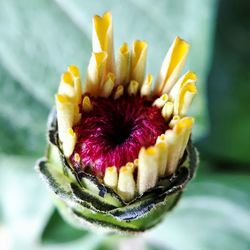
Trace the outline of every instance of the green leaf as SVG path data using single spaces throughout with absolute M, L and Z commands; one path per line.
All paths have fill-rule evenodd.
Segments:
M 41 238 L 42 243 L 62 243 L 76 240 L 77 239 L 82 238 L 88 235 L 88 231 L 81 230 L 73 227 L 71 226 L 62 219 L 56 208 L 51 215 L 47 224 L 43 231 Z
M 210 249 L 217 250 L 225 249 L 230 250 L 238 249 L 245 250 L 249 249 L 250 241 L 249 237 L 250 231 L 250 214 L 249 210 L 250 204 L 249 192 L 250 184 L 250 177 L 238 174 L 227 175 L 219 174 L 217 175 L 204 176 L 199 178 L 189 186 L 183 198 L 180 202 L 178 207 L 166 219 L 158 228 L 154 229 L 148 237 L 151 241 L 162 245 L 171 249 L 210 250 Z
M 44 130 L 49 109 L 39 102 L 32 94 L 27 92 L 21 85 L 10 76 L 0 64 L 0 136 L 1 137 L 0 144 L 0 152 L 11 154 L 36 154 L 43 151 L 45 146 L 45 136 Z
M 249 28 L 250 24 L 249 14 L 250 6 L 247 1 L 236 2 L 232 0 L 227 1 L 225 0 L 220 2 L 220 6 L 218 14 L 218 20 L 215 39 L 215 47 L 211 72 L 208 81 L 208 97 L 211 123 L 211 127 L 209 135 L 203 143 L 204 153 L 217 160 L 228 163 L 223 165 L 224 168 L 233 167 L 237 169 L 242 166 L 234 163 L 240 163 L 247 170 L 249 170 L 250 156 L 249 152 L 250 144 L 250 114 L 249 96 L 250 90 L 250 59 L 250 45 L 249 40 L 250 32 Z
M 32 249 L 32 244 L 34 244 L 38 238 L 41 230 L 45 221 L 50 212 L 52 205 L 50 199 L 48 199 L 48 193 L 46 189 L 39 179 L 33 168 L 36 160 L 32 158 L 12 156 L 0 155 L 0 208 L 2 219 L 3 227 L 6 227 L 7 231 L 9 232 L 13 247 L 13 249 Z

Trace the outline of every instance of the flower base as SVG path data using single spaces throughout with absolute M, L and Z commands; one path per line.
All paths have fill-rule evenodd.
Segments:
M 62 152 L 58 137 L 56 114 L 53 110 L 50 116 L 48 127 L 48 137 L 49 143 L 46 157 L 39 161 L 36 168 L 42 178 L 47 184 L 49 188 L 55 196 L 55 203 L 61 213 L 65 219 L 79 227 L 86 229 L 87 226 L 96 226 L 109 232 L 112 231 L 130 233 L 142 232 L 151 228 L 163 220 L 164 216 L 175 207 L 180 197 L 185 186 L 194 175 L 198 164 L 198 156 L 197 152 L 190 139 L 184 155 L 173 175 L 160 179 L 155 187 L 136 197 L 131 202 L 124 202 L 120 196 L 111 189 L 105 186 L 97 177 L 85 172 L 76 172 Z

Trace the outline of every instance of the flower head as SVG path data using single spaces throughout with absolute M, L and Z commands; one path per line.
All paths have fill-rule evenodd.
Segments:
M 119 49 L 116 60 L 114 55 L 112 18 L 111 13 L 107 12 L 102 16 L 93 16 L 93 39 L 92 43 L 93 51 L 87 69 L 84 85 L 82 87 L 79 69 L 73 65 L 69 66 L 66 72 L 62 74 L 58 92 L 55 97 L 56 105 L 56 113 L 53 117 L 49 130 L 50 148 L 47 162 L 61 162 L 62 167 L 71 173 L 73 179 L 66 180 L 70 185 L 71 189 L 65 192 L 85 204 L 84 208 L 100 211 L 109 211 L 108 215 L 119 220 L 125 220 L 123 227 L 127 226 L 131 219 L 133 207 L 140 204 L 142 211 L 138 207 L 134 215 L 136 220 L 146 213 L 145 205 L 149 211 L 160 202 L 166 202 L 166 197 L 170 195 L 172 202 L 164 207 L 167 212 L 178 198 L 181 190 L 192 176 L 194 171 L 197 159 L 189 139 L 194 122 L 194 118 L 186 116 L 192 100 L 196 93 L 196 76 L 191 70 L 180 76 L 183 67 L 190 47 L 186 41 L 176 37 L 165 57 L 158 76 L 154 83 L 152 74 L 146 74 L 147 43 L 143 41 L 134 41 L 131 50 L 125 42 Z M 68 205 L 64 194 L 63 201 L 74 210 L 75 216 L 86 215 L 78 206 Z M 60 159 L 55 160 L 55 149 L 60 154 Z M 186 174 L 182 173 L 185 161 L 188 166 L 185 167 Z M 44 165 L 40 164 L 40 171 L 44 173 Z M 47 179 L 51 186 L 51 179 Z M 131 227 L 136 230 L 136 226 Z

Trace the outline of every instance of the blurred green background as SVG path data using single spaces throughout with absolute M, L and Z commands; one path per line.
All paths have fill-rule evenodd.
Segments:
M 222 250 L 246 250 L 250 248 L 250 103 L 250 2 L 246 0 L 202 0 L 171 0 L 94 0 L 90 1 L 84 0 L 0 0 L 0 249 L 30 250 L 99 249 L 107 250 L 111 249 Z M 172 214 L 158 227 L 140 237 L 131 239 L 80 231 L 67 225 L 54 209 L 46 188 L 33 169 L 36 160 L 43 155 L 45 147 L 45 131 L 47 115 L 53 102 L 53 97 L 59 82 L 60 74 L 71 64 L 79 65 L 84 76 L 91 51 L 91 19 L 94 14 L 101 14 L 107 10 L 113 11 L 115 48 L 125 41 L 131 44 L 134 39 L 143 39 L 149 43 L 148 71 L 156 75 L 167 49 L 175 36 L 179 35 L 191 43 L 192 47 L 188 60 L 186 69 L 193 69 L 199 76 L 199 95 L 196 99 L 192 112 L 195 116 L 197 121 L 194 133 L 196 143 L 201 153 L 201 161 L 200 168 L 195 180 L 188 186 L 182 200 Z

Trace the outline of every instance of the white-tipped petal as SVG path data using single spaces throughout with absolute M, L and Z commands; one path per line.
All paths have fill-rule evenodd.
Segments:
M 164 117 L 164 118 L 167 122 L 171 117 L 173 113 L 174 107 L 174 106 L 172 102 L 166 102 L 163 107 L 161 112 L 163 117 Z
M 113 90 L 114 86 L 115 77 L 113 73 L 108 73 L 107 76 L 107 78 L 103 85 L 100 96 L 106 98 L 110 96 Z
M 138 169 L 137 182 L 137 186 L 139 194 L 141 194 L 148 190 L 156 185 L 158 178 L 158 154 L 157 150 L 153 147 L 152 146 L 146 149 L 142 147 L 140 151 L 138 159 Z
M 137 81 L 133 80 L 131 80 L 128 87 L 127 91 L 130 96 L 135 95 L 136 95 L 139 87 L 139 83 Z
M 186 115 L 194 97 L 196 95 L 197 91 L 196 85 L 193 83 L 189 82 L 182 86 L 175 100 L 174 101 L 174 115 L 186 116 L 184 115 Z
M 67 131 L 65 139 L 63 142 L 63 147 L 64 155 L 67 157 L 71 156 L 71 155 L 73 152 L 75 147 L 76 141 L 76 135 L 74 131 L 73 132 L 72 128 L 69 128 Z
M 69 97 L 62 95 L 57 94 L 55 97 L 56 103 L 57 116 L 58 130 L 59 134 L 59 138 L 62 142 L 65 141 L 66 136 L 68 128 L 72 128 L 74 120 L 74 112 L 75 106 L 71 99 Z
M 128 83 L 129 74 L 130 62 L 130 56 L 129 47 L 127 43 L 125 43 L 119 48 L 117 61 L 116 66 L 116 77 L 117 75 L 116 84 L 118 84 L 127 85 Z
M 192 128 L 194 124 L 194 118 L 190 117 L 184 117 L 178 122 L 176 124 L 173 129 L 178 133 L 182 133 L 183 138 L 182 145 L 180 152 L 180 157 L 179 155 L 180 159 L 183 155 L 189 139 L 192 129 Z
M 118 86 L 115 91 L 114 96 L 114 98 L 115 100 L 119 98 L 123 95 L 124 91 L 124 86 L 122 85 L 118 85 Z
M 151 96 L 152 86 L 152 82 L 153 78 L 152 74 L 148 74 L 145 79 L 141 88 L 141 96 L 145 96 L 149 97 Z
M 167 164 L 168 155 L 168 151 L 167 144 L 164 142 L 158 142 L 155 147 L 158 153 L 158 172 L 160 177 L 161 177 L 165 176 Z
M 162 65 L 156 82 L 155 89 L 154 93 L 156 94 L 169 93 L 169 92 L 173 86 L 179 76 L 180 73 L 185 63 L 186 58 L 188 54 L 190 46 L 187 42 L 178 37 L 176 37 L 165 57 Z
M 146 68 L 147 50 L 147 42 L 137 40 L 133 42 L 133 43 L 130 66 L 130 80 L 136 80 L 139 84 L 141 86 L 144 80 L 145 72 Z
M 155 106 L 159 108 L 162 108 L 164 105 L 168 100 L 168 95 L 167 94 L 163 94 L 162 96 L 158 98 L 153 102 L 153 106 Z
M 118 182 L 118 175 L 117 168 L 114 166 L 106 168 L 104 178 L 104 184 L 109 187 L 113 189 L 116 189 Z
M 73 78 L 70 72 L 64 72 L 61 76 L 61 81 L 58 90 L 58 94 L 67 96 L 73 99 L 75 98 L 75 95 L 74 82 Z
M 88 66 L 85 87 L 85 93 L 89 93 L 95 96 L 97 96 L 101 90 L 102 85 L 104 80 L 106 77 L 106 73 L 107 53 L 105 52 L 100 52 L 96 53 L 92 53 L 92 55 Z
M 136 186 L 133 174 L 133 170 L 132 168 L 128 166 L 125 166 L 120 168 L 118 182 L 117 190 L 119 195 L 121 196 L 123 200 L 128 201 L 132 200 L 134 198 L 136 190 Z
M 194 121 L 194 119 L 190 117 L 185 117 L 178 121 L 175 125 L 172 130 L 167 130 L 165 134 L 167 142 L 168 150 L 168 160 L 167 165 L 166 174 L 172 174 L 176 169 L 178 165 L 179 161 L 183 155 L 185 149 L 189 138 Z
M 165 134 L 167 142 L 168 152 L 168 158 L 166 171 L 166 175 L 170 175 L 170 174 L 174 173 L 178 165 L 180 154 L 180 150 L 181 152 L 183 138 L 181 134 L 177 134 L 172 130 L 167 130 Z
M 91 112 L 89 111 L 93 110 L 93 106 L 89 97 L 87 96 L 86 95 L 83 99 L 82 104 L 82 108 L 83 112 Z
M 79 104 L 81 103 L 82 93 L 82 89 L 80 76 L 80 72 L 78 67 L 74 65 L 70 65 L 68 68 L 68 70 L 71 74 L 73 77 L 74 83 L 75 95 L 76 99 L 76 103 Z
M 105 66 L 106 68 L 106 72 L 110 72 L 115 73 L 114 62 L 113 39 L 113 37 L 112 16 L 110 12 L 106 12 L 102 17 L 98 16 L 94 16 L 93 19 L 93 23 L 92 42 L 93 52 L 98 52 L 96 53 L 103 52 L 101 51 L 107 52 L 107 62 Z

